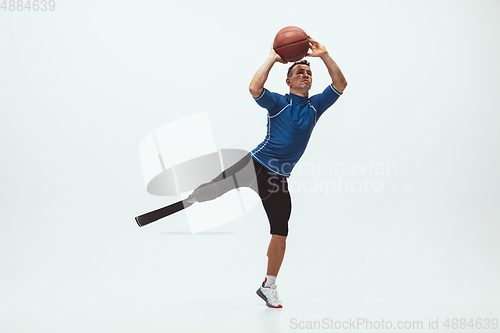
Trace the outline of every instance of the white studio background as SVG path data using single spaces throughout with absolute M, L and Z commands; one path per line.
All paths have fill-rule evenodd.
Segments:
M 415 321 L 439 320 L 440 326 L 448 318 L 500 318 L 499 172 L 500 48 L 500 1 L 258 1 L 244 3 L 225 1 L 56 1 L 55 11 L 0 10 L 0 332 L 10 332 L 280 332 L 295 331 L 291 322 L 357 318 Z M 266 115 L 248 93 L 248 83 L 267 55 L 276 31 L 287 25 L 299 26 L 325 46 L 343 71 L 349 84 L 343 96 L 321 118 L 298 167 L 341 164 L 352 172 L 296 172 L 290 179 L 295 185 L 287 253 L 277 282 L 285 308 L 278 311 L 266 308 L 255 292 L 265 273 L 268 227 L 264 211 L 260 206 L 238 220 L 199 235 L 191 235 L 183 212 L 141 229 L 132 218 L 176 200 L 148 195 L 142 180 L 138 150 L 140 140 L 156 128 L 187 115 L 207 111 L 218 148 L 253 149 L 265 136 Z M 312 94 L 322 91 L 330 79 L 320 59 L 311 59 L 314 78 Z M 288 66 L 276 64 L 265 87 L 286 94 L 285 75 Z M 327 193 L 326 184 L 344 180 L 350 187 Z M 366 182 L 377 183 L 377 192 L 355 189 Z M 381 165 L 393 167 L 381 173 L 369 172 Z

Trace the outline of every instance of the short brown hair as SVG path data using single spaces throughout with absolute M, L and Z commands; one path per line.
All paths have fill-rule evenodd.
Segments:
M 296 62 L 288 69 L 287 76 L 289 79 L 292 75 L 292 69 L 297 65 L 306 65 L 310 67 L 310 63 L 306 60 L 301 60 Z

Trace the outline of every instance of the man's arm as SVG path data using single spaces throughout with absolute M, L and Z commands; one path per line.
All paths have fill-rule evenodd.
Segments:
M 287 62 L 282 59 L 274 50 L 271 46 L 271 50 L 268 57 L 263 64 L 258 70 L 255 74 L 251 81 L 249 88 L 250 94 L 251 92 L 252 97 L 257 98 L 262 94 L 264 87 L 265 82 L 267 81 L 268 75 L 271 69 L 275 62 L 280 62 L 286 64 Z
M 309 36 L 310 43 L 310 49 L 313 51 L 305 56 L 314 57 L 320 57 L 325 64 L 328 70 L 330 76 L 332 80 L 332 85 L 338 92 L 343 93 L 343 92 L 347 85 L 347 82 L 343 74 L 338 66 L 328 53 L 325 47 L 321 44 L 314 40 Z

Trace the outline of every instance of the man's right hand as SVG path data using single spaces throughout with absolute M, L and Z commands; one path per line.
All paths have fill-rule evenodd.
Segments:
M 287 60 L 286 62 L 280 55 L 276 53 L 273 46 L 271 46 L 270 55 L 271 56 L 274 58 L 275 62 L 279 62 L 285 64 L 287 64 Z

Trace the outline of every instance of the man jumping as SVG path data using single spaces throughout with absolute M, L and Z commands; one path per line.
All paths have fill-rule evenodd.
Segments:
M 247 155 L 210 182 L 199 186 L 183 203 L 185 207 L 197 202 L 212 200 L 237 187 L 247 186 L 256 191 L 260 197 L 269 220 L 271 237 L 267 253 L 268 258 L 267 275 L 256 293 L 272 308 L 282 308 L 282 303 L 278 294 L 275 282 L 283 260 L 288 232 L 288 223 L 291 213 L 291 199 L 288 189 L 287 178 L 305 150 L 313 129 L 319 118 L 342 94 L 347 84 L 346 80 L 341 71 L 324 46 L 309 36 L 310 52 L 305 56 L 321 58 L 326 66 L 332 81 L 322 93 L 309 97 L 312 81 L 312 73 L 309 62 L 305 60 L 294 63 L 288 70 L 286 83 L 289 87 L 289 94 L 283 95 L 271 92 L 263 87 L 275 62 L 286 63 L 272 48 L 268 57 L 251 80 L 249 91 L 259 106 L 267 109 L 267 133 L 265 139 Z

